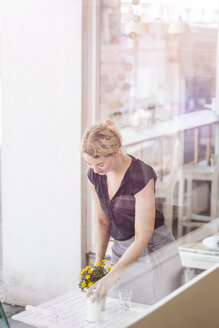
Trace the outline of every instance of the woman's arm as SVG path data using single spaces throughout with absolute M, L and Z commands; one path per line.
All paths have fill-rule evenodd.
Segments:
M 155 216 L 155 206 L 154 185 L 154 181 L 155 180 L 151 179 L 144 189 L 143 189 L 135 195 L 136 202 L 135 209 L 135 238 L 133 242 L 127 249 L 120 259 L 108 274 L 91 287 L 87 292 L 88 296 L 95 290 L 93 297 L 93 301 L 100 302 L 102 298 L 106 295 L 107 291 L 113 286 L 120 277 L 127 267 L 131 264 L 140 256 L 147 246 L 153 233 L 154 228 Z
M 96 193 L 94 186 L 91 182 L 89 182 L 90 190 L 91 188 L 92 197 L 94 202 L 95 214 L 95 219 L 94 238 L 95 242 L 96 256 L 95 261 L 96 263 L 103 259 L 104 259 L 106 251 L 109 241 L 110 235 L 109 231 L 110 227 L 110 223 L 106 216 L 105 215 L 100 205 L 99 199 Z

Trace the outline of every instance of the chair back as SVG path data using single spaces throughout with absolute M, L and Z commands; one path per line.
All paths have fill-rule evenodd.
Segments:
M 180 167 L 182 163 L 182 147 L 179 139 L 177 138 L 175 141 L 174 148 L 173 152 L 172 161 L 171 169 L 166 182 L 164 182 L 168 185 L 172 183 L 172 182 L 176 180 L 176 176 L 178 173 Z
M 167 197 L 167 193 L 172 193 L 176 183 L 178 180 L 178 176 L 179 170 L 181 166 L 182 160 L 182 146 L 178 137 L 175 141 L 173 152 L 171 168 L 166 180 L 162 180 L 162 181 L 158 179 L 156 185 L 156 197 L 161 198 L 165 198 Z M 171 199 L 173 196 L 172 194 Z

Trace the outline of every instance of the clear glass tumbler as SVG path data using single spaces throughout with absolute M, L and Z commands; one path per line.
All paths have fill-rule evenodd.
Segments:
M 130 311 L 131 304 L 132 292 L 129 290 L 122 290 L 120 291 L 119 292 L 119 297 L 120 307 L 120 311 Z

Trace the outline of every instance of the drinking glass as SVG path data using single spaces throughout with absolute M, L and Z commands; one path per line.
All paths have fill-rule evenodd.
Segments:
M 119 297 L 120 311 L 130 311 L 131 303 L 132 294 L 131 290 L 123 290 L 119 291 Z

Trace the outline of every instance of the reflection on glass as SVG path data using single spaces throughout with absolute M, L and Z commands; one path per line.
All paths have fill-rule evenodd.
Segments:
M 100 62 L 100 120 L 112 118 L 121 131 L 127 151 L 153 166 L 159 178 L 158 187 L 164 188 L 165 182 L 171 179 L 170 196 L 159 199 L 160 206 L 169 213 L 166 219 L 175 237 L 179 236 L 200 225 L 195 224 L 185 228 L 183 219 L 188 211 L 195 215 L 199 213 L 209 217 L 200 223 L 207 222 L 219 215 L 216 200 L 218 196 L 218 187 L 214 188 L 213 181 L 217 173 L 218 161 L 218 152 L 215 146 L 218 142 L 218 118 L 216 114 L 216 82 L 217 30 L 219 18 L 219 13 L 218 3 L 203 1 L 198 8 L 196 1 L 185 2 L 179 6 L 177 2 L 173 1 L 168 4 L 163 1 L 146 1 L 142 0 L 137 3 L 126 0 L 109 2 L 102 0 L 100 9 L 101 19 Z M 188 171 L 196 172 L 196 165 L 199 171 L 194 181 L 188 178 L 182 181 L 181 177 Z M 178 139 L 181 147 L 180 160 L 177 165 L 177 175 L 176 170 L 175 150 Z M 185 24 L 189 28 L 170 32 L 171 24 Z M 191 183 L 192 185 L 192 205 L 185 199 Z M 184 182 L 184 200 L 178 198 Z M 182 224 L 183 228 L 177 229 L 177 225 Z M 175 124 L 174 134 L 171 125 Z M 209 165 L 212 169 L 204 168 Z M 215 199 L 211 199 L 214 192 Z M 170 187 L 167 182 L 166 189 Z M 206 120 L 211 115 L 212 119 Z M 198 115 L 187 115 L 194 113 Z M 195 219 L 193 215 L 191 222 Z
M 185 281 L 209 267 L 213 255 L 218 262 L 218 250 L 206 249 L 206 238 L 217 238 L 218 228 L 215 220 L 219 215 L 219 159 L 218 155 L 219 133 L 219 113 L 217 107 L 217 48 L 219 13 L 218 2 L 202 1 L 198 9 L 196 1 L 187 1 L 178 6 L 176 0 L 169 3 L 162 1 L 140 1 L 116 0 L 111 2 L 102 0 L 100 8 L 101 23 L 100 56 L 99 120 L 112 119 L 120 130 L 123 140 L 123 151 L 142 160 L 153 167 L 158 177 L 156 184 L 156 199 L 158 207 L 165 215 L 165 222 L 177 241 L 183 261 Z M 169 259 L 157 252 L 155 256 L 161 256 L 168 267 Z M 203 264 L 204 254 L 211 259 Z M 161 292 L 163 286 L 159 285 Z M 197 259 L 197 253 L 201 260 Z M 159 263 L 158 258 L 154 262 Z M 138 291 L 138 296 L 142 294 Z

